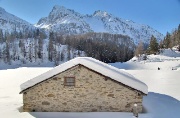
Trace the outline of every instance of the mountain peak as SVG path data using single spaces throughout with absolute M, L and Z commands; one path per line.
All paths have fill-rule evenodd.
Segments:
M 63 6 L 55 5 L 50 13 L 51 14 L 64 13 L 65 13 L 69 10 L 67 9 Z
M 1 7 L 0 6 L 0 11 L 5 11 L 5 9 Z
M 52 10 L 52 11 L 57 10 L 61 10 L 59 11 L 64 10 L 68 10 L 63 6 L 55 5 Z
M 93 16 L 97 16 L 104 17 L 111 15 L 109 13 L 105 11 L 98 10 L 94 12 L 93 15 Z
M 56 15 L 54 16 L 60 15 L 58 16 L 63 16 L 66 15 L 64 16 L 71 15 L 81 15 L 73 10 L 69 9 L 68 9 L 63 6 L 55 5 L 49 15 L 51 16 L 54 15 L 52 16 Z
M 6 12 L 5 9 L 4 10 L 1 6 L 0 9 L 0 14 L 2 14 Z
M 6 11 L 4 8 L 0 7 L 0 20 L 4 22 L 0 22 L 0 29 L 4 30 L 2 31 L 7 31 L 12 32 L 16 27 L 16 30 L 17 32 L 22 31 L 25 29 L 34 29 L 35 27 L 28 22 L 14 15 L 7 12 Z

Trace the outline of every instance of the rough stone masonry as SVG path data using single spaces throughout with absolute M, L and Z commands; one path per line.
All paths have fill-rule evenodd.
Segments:
M 138 111 L 142 113 L 142 105 L 143 93 L 129 87 L 109 78 L 108 78 L 81 65 L 78 65 L 58 74 L 57 75 L 37 84 L 34 86 L 23 91 L 23 110 L 26 112 L 83 112 L 132 112 L 132 109 L 135 102 L 138 106 Z M 64 77 L 75 77 L 75 86 L 64 86 Z

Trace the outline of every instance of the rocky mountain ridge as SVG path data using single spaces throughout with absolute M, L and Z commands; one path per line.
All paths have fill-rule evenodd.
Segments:
M 47 31 L 51 31 L 58 32 L 62 34 L 82 34 L 90 32 L 102 32 L 114 34 L 118 34 L 127 35 L 133 39 L 136 45 L 141 39 L 144 43 L 149 43 L 149 41 L 152 35 L 156 37 L 158 41 L 162 40 L 164 37 L 162 34 L 150 27 L 151 26 L 136 23 L 130 20 L 125 20 L 121 18 L 119 18 L 107 12 L 98 10 L 99 11 L 95 11 L 92 15 L 83 15 L 70 9 L 68 9 L 62 6 L 56 6 L 58 5 L 54 6 L 52 10 L 47 17 L 41 18 L 35 26 L 39 28 L 43 28 L 47 30 Z
M 21 32 L 19 31 L 24 32 L 28 30 L 32 30 L 37 28 L 33 26 L 33 25 L 26 21 L 22 19 L 17 17 L 17 16 L 11 14 L 5 11 L 6 10 L 0 7 L 0 29 L 2 29 L 4 33 L 6 31 L 10 33 L 11 32 L 15 31 L 19 32 Z

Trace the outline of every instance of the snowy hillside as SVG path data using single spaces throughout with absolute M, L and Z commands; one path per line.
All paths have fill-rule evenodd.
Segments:
M 15 31 L 19 32 L 20 31 L 22 32 L 23 30 L 23 32 L 27 30 L 35 29 L 35 27 L 31 24 L 26 21 L 23 20 L 7 12 L 2 8 L 0 6 L 0 30 L 1 28 L 4 32 L 6 31 L 10 32 Z
M 174 48 L 170 49 L 165 49 L 161 50 L 160 55 L 172 57 L 177 58 L 175 57 L 180 57 L 180 52 L 176 50 L 178 49 L 177 48 Z
M 149 55 L 147 55 L 147 59 L 145 60 L 144 61 L 142 57 L 137 58 L 139 57 L 133 57 L 132 59 L 125 63 L 121 63 L 117 62 L 118 63 L 113 63 L 110 65 L 112 65 L 118 68 L 123 69 L 130 70 L 134 69 L 138 69 L 145 70 L 143 69 L 153 70 L 157 70 L 159 66 L 160 70 L 180 70 L 180 52 L 175 51 L 170 49 L 164 49 L 162 50 L 161 51 L 159 55 L 153 55 L 155 54 Z
M 149 41 L 152 35 L 153 35 L 158 39 L 156 40 L 161 40 L 163 39 L 163 35 L 157 31 L 147 25 L 139 24 L 129 20 L 125 20 L 114 16 L 111 14 L 104 11 L 95 11 L 93 15 L 83 15 L 74 11 L 61 6 L 54 6 L 51 12 L 49 13 L 48 17 L 42 18 L 39 21 L 35 26 L 40 28 L 44 28 L 47 30 L 58 31 L 62 33 L 71 34 L 80 34 L 90 32 L 104 32 L 114 34 L 118 34 L 127 35 L 134 39 L 134 41 L 136 44 L 140 41 L 138 40 L 143 40 L 144 42 L 149 43 Z
M 118 67 L 125 71 L 131 74 L 148 85 L 148 91 L 149 91 L 148 95 L 143 98 L 143 106 L 144 112 L 139 114 L 139 118 L 179 118 L 180 116 L 180 78 L 180 70 L 171 70 L 171 67 L 177 66 L 180 64 L 180 60 L 176 61 L 168 60 L 170 61 L 156 62 L 150 62 L 146 63 L 130 61 L 125 63 L 115 63 L 110 65 Z M 3 118 L 61 118 L 112 118 L 110 117 L 117 118 L 133 118 L 133 114 L 128 112 L 87 112 L 89 113 L 81 112 L 25 112 L 21 112 L 22 108 L 22 94 L 19 94 L 20 90 L 20 85 L 26 81 L 53 68 L 27 68 L 22 68 L 13 69 L 5 70 L 0 70 L 0 109 L 1 110 L 0 115 Z M 161 67 L 161 70 L 157 70 L 157 66 Z M 129 69 L 125 70 L 124 69 Z
M 35 67 L 39 66 L 43 66 L 47 67 L 57 65 L 66 61 L 72 58 L 80 56 L 84 56 L 86 54 L 82 51 L 76 50 L 72 48 L 70 48 L 69 50 L 68 45 L 62 45 L 58 43 L 53 45 L 54 47 L 53 53 L 54 53 L 52 61 L 49 60 L 48 56 L 49 40 L 47 39 L 42 40 L 40 39 L 29 38 L 27 39 L 14 39 L 14 41 L 9 43 L 8 50 L 8 52 L 6 47 L 6 43 L 2 43 L 0 46 L 0 69 L 5 68 L 14 68 L 26 66 L 35 66 Z M 10 54 L 9 55 L 7 59 L 7 56 L 7 52 Z

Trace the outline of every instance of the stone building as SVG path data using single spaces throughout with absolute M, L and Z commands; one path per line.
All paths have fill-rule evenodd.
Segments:
M 26 112 L 71 112 L 108 112 L 106 111 L 113 112 L 131 112 L 134 104 L 136 103 L 138 106 L 138 111 L 142 113 L 142 104 L 143 96 L 148 94 L 148 89 L 147 85 L 133 77 L 133 76 L 121 70 L 92 58 L 88 57 L 78 57 L 60 65 L 47 72 L 36 77 L 26 82 L 21 85 L 21 94 L 23 94 L 23 110 Z

